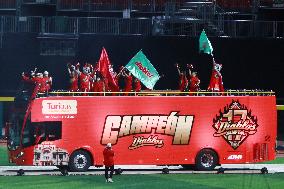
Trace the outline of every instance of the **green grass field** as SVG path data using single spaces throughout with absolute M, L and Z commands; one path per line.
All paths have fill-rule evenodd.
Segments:
M 153 175 L 124 175 L 114 176 L 114 183 L 106 183 L 102 175 L 90 176 L 21 176 L 23 177 L 15 176 L 4 176 L 0 177 L 0 189 L 49 189 L 53 188 L 58 189 L 76 189 L 80 188 L 87 189 L 102 189 L 115 188 L 120 189 L 125 188 L 146 189 L 150 188 L 155 189 L 190 188 L 195 189 L 223 189 L 227 188 L 234 189 L 283 189 L 284 185 L 284 174 L 269 174 L 265 175 L 257 174 L 187 174 L 170 174 L 166 175 L 160 174 L 155 174 Z
M 0 166 L 10 165 L 14 165 L 10 163 L 8 161 L 7 147 L 3 146 L 0 146 Z M 1 186 L 0 188 L 1 189 Z

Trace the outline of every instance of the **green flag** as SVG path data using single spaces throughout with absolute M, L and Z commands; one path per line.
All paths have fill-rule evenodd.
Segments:
M 153 89 L 154 86 L 160 77 L 157 71 L 156 70 L 141 50 L 129 61 L 129 62 L 125 67 L 149 89 Z
M 208 38 L 207 37 L 207 36 L 204 29 L 203 30 L 201 34 L 200 33 L 199 44 L 199 52 L 208 53 L 206 54 L 211 54 L 213 57 L 213 48 Z

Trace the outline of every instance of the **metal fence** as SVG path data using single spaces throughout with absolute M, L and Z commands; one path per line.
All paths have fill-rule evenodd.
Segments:
M 137 18 L 131 18 L 127 19 L 121 18 L 108 18 L 86 17 L 27 17 L 5 16 L 0 16 L 0 33 L 15 33 L 19 32 L 38 33 L 48 33 L 71 34 L 101 34 L 124 35 L 182 35 L 194 37 L 198 36 L 203 28 L 205 28 L 208 36 L 224 36 L 237 38 L 242 37 L 252 37 L 275 38 L 284 37 L 284 22 L 276 21 L 255 21 L 233 20 L 225 20 L 222 25 L 223 33 L 216 33 L 213 26 L 208 25 L 208 22 L 200 21 L 185 21 L 181 22 L 174 19 L 166 19 L 162 17 L 148 18 L 141 19 Z
M 56 0 L 22 0 L 22 3 L 26 3 L 39 4 L 56 4 Z
M 125 9 L 136 10 L 144 12 L 152 12 L 165 11 L 165 6 L 167 2 L 174 2 L 178 7 L 182 4 L 184 0 L 57 0 L 57 10 L 72 10 L 93 11 L 98 11 L 109 10 L 116 11 L 120 10 L 120 11 Z
M 225 21 L 224 24 L 224 34 L 229 37 L 252 37 L 271 38 L 283 38 L 284 36 L 284 22 L 268 21 L 249 21 L 240 20 L 236 21 Z

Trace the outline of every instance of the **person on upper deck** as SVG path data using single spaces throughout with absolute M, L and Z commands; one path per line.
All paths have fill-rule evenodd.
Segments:
M 188 78 L 190 82 L 188 83 L 190 83 L 189 86 L 189 91 L 192 92 L 198 92 L 200 89 L 200 80 L 197 75 L 197 72 L 193 72 L 192 69 L 193 69 L 193 65 L 192 64 L 188 65 L 187 63 L 187 66 L 189 74 L 189 78 Z M 190 95 L 193 95 L 193 93 L 190 93 Z
M 224 92 L 224 88 L 223 83 L 221 72 L 220 72 L 222 68 L 222 64 L 219 64 L 215 62 L 214 57 L 213 60 L 213 65 L 211 77 L 210 82 L 208 88 L 209 91 L 216 92 Z
M 177 69 L 179 76 L 179 89 L 181 92 L 185 92 L 187 90 L 188 86 L 188 80 L 186 76 L 186 71 L 181 71 L 180 68 L 179 64 L 177 62 L 175 65 Z
M 78 85 L 78 72 L 75 70 L 79 70 L 79 64 L 77 64 L 76 68 L 74 65 L 68 64 L 67 63 L 67 67 L 69 75 L 69 91 L 73 92 L 77 92 L 79 88 Z

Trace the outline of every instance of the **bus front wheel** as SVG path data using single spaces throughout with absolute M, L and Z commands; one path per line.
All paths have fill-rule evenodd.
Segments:
M 210 149 L 203 149 L 197 154 L 196 159 L 196 169 L 198 170 L 205 171 L 212 170 L 214 169 L 218 162 L 218 157 L 215 151 L 214 151 Z
M 83 150 L 79 150 L 74 152 L 73 152 L 69 159 L 69 165 L 70 171 L 79 171 L 77 172 L 87 171 L 88 169 L 91 165 L 91 159 L 89 153 Z

